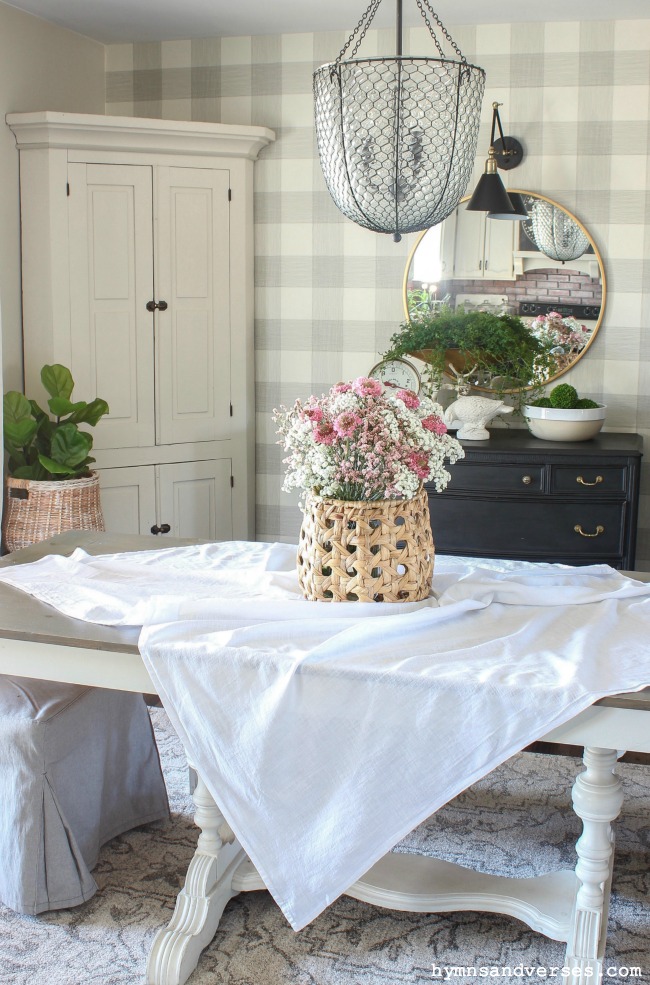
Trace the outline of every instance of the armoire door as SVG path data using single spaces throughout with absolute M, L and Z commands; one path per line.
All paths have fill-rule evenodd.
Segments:
M 155 278 L 157 301 L 166 303 L 166 308 L 155 312 L 157 419 L 157 444 L 221 440 L 230 436 L 230 344 L 229 171 L 158 166 L 156 170 L 155 221 Z
M 210 461 L 200 461 L 158 465 L 158 523 L 170 525 L 171 536 L 206 539 L 211 541 L 232 539 L 231 466 L 230 458 Z
M 68 215 L 69 219 L 71 368 L 75 384 L 73 398 L 90 400 L 98 396 L 108 401 L 110 412 L 94 429 L 94 444 L 97 449 L 139 447 L 155 444 L 153 318 L 145 306 L 153 297 L 154 286 L 152 244 L 152 167 L 145 165 L 101 165 L 80 163 L 68 165 L 69 189 Z
M 156 522 L 156 501 L 155 466 L 143 466 L 99 469 L 101 504 L 106 530 L 112 533 L 139 534 L 149 533 L 151 528 Z

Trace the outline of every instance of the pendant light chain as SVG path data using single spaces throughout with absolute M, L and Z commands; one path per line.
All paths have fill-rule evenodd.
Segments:
M 421 15 L 441 57 L 445 59 L 445 54 L 429 18 L 430 15 L 456 55 L 466 64 L 467 59 L 427 0 L 416 0 Z M 350 54 L 350 59 L 354 58 L 377 12 L 382 0 L 372 0 L 365 11 L 337 57 L 336 64 L 340 62 L 354 39 L 359 34 L 355 45 Z
M 382 1 L 383 0 L 373 0 L 363 14 L 352 33 L 341 50 L 335 62 L 337 66 L 342 59 L 350 45 L 358 33 L 361 32 L 351 53 L 349 58 L 353 59 L 357 53 L 359 48 Z
M 446 39 L 454 51 L 464 64 L 468 61 L 452 37 L 442 23 L 439 17 L 430 5 L 427 0 L 416 0 L 417 5 L 428 29 L 442 58 L 446 57 L 427 15 L 427 11 L 433 18 Z

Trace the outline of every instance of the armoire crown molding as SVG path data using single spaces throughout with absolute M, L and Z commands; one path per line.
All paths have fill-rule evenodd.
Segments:
M 174 121 L 143 118 L 108 116 L 47 111 L 24 113 L 11 113 L 6 115 L 6 122 L 13 132 L 19 149 L 54 148 L 183 154 L 241 158 L 255 160 L 261 150 L 276 139 L 274 132 L 266 127 L 187 121 Z

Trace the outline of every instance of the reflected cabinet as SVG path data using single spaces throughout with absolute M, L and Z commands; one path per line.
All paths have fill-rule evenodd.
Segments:
M 549 442 L 532 437 L 526 428 L 494 428 L 486 442 L 462 442 L 466 457 L 449 468 L 452 478 L 445 492 L 429 491 L 429 506 L 436 553 L 564 563 L 574 565 L 605 563 L 620 569 L 633 570 L 635 561 L 640 464 L 642 455 L 642 438 L 636 434 L 604 432 L 586 442 Z

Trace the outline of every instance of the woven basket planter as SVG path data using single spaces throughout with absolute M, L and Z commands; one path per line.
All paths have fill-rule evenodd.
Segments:
M 424 600 L 430 594 L 434 561 L 434 550 L 426 492 L 422 489 L 410 500 L 346 501 L 308 497 L 305 507 L 297 558 L 299 582 L 306 599 L 321 601 L 403 602 Z
M 88 478 L 54 481 L 29 480 L 7 477 L 5 504 L 2 526 L 3 541 L 7 551 L 14 551 L 68 530 L 105 530 L 100 500 L 99 477 L 93 472 Z

